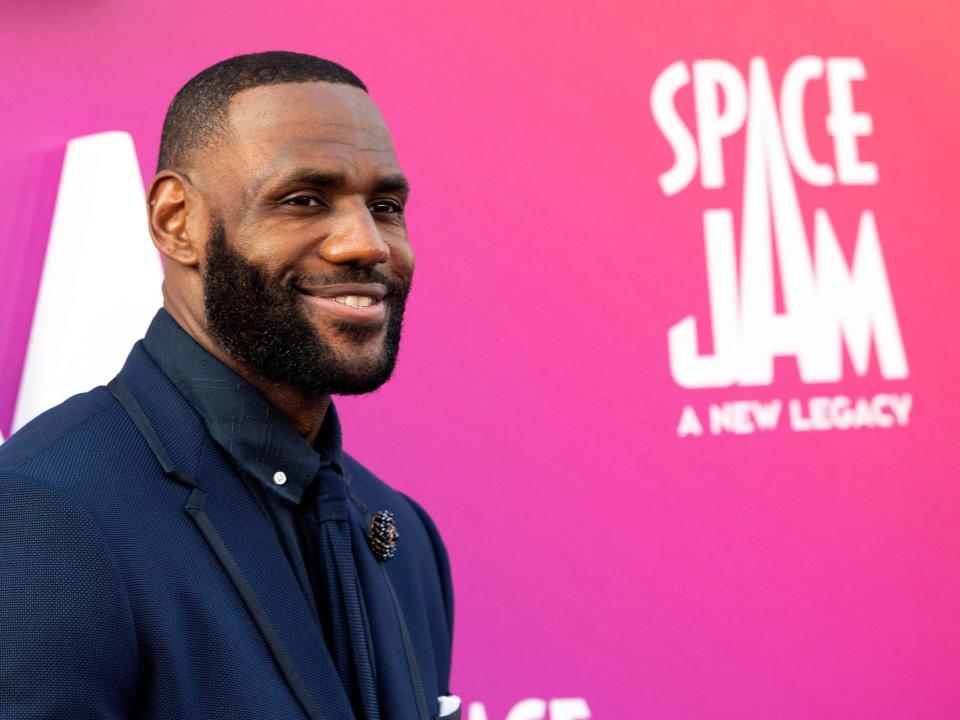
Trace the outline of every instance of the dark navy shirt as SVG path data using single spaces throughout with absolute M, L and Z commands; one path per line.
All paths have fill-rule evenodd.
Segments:
M 342 476 L 342 440 L 340 424 L 331 400 L 313 448 L 299 435 L 284 415 L 247 382 L 204 349 L 178 325 L 162 308 L 152 322 L 143 341 L 146 350 L 199 414 L 213 437 L 226 453 L 274 526 L 292 568 L 311 606 L 317 609 L 328 647 L 332 653 L 330 630 L 318 566 L 315 507 L 318 471 L 325 466 Z

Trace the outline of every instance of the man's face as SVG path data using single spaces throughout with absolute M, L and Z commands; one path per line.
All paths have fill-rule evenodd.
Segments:
M 357 88 L 320 82 L 269 86 L 241 92 L 231 100 L 228 134 L 214 153 L 214 173 L 205 184 L 216 188 L 211 206 L 211 227 L 202 268 L 206 332 L 230 355 L 263 378 L 311 393 L 351 394 L 371 391 L 389 379 L 396 358 L 405 301 L 413 272 L 413 255 L 409 246 L 402 212 L 407 192 L 385 124 L 369 97 Z

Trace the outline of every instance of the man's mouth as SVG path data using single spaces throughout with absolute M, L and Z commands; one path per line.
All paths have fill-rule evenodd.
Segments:
M 387 287 L 378 283 L 347 283 L 342 284 L 312 287 L 313 286 L 301 286 L 296 288 L 309 304 L 327 318 L 359 324 L 373 326 L 383 323 L 386 315 L 384 299 L 387 294 Z
M 375 300 L 373 297 L 360 295 L 346 295 L 342 296 L 336 296 L 331 298 L 333 301 L 356 308 L 366 308 L 379 301 Z

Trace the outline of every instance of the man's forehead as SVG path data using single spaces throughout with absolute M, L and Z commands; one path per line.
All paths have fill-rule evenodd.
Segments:
M 231 98 L 228 107 L 228 123 L 237 130 L 256 130 L 275 125 L 302 122 L 322 123 L 331 127 L 362 129 L 389 137 L 384 121 L 378 109 L 366 92 L 359 88 L 345 84 L 322 82 L 306 82 L 302 83 L 285 83 L 255 87 L 239 92 Z
M 319 82 L 264 86 L 243 91 L 231 100 L 228 117 L 228 144 L 234 157 L 252 170 L 258 182 L 296 166 L 314 165 L 338 172 L 361 172 L 365 169 L 379 174 L 395 172 L 398 168 L 391 138 L 379 110 L 363 90 L 346 85 Z

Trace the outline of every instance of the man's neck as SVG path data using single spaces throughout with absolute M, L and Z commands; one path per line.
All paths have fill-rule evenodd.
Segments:
M 316 395 L 309 395 L 289 385 L 264 379 L 224 351 L 208 334 L 192 313 L 184 312 L 174 303 L 165 302 L 164 307 L 178 325 L 205 350 L 242 378 L 262 395 L 266 400 L 283 414 L 302 438 L 312 447 L 316 440 L 330 402 L 330 396 L 326 394 Z

